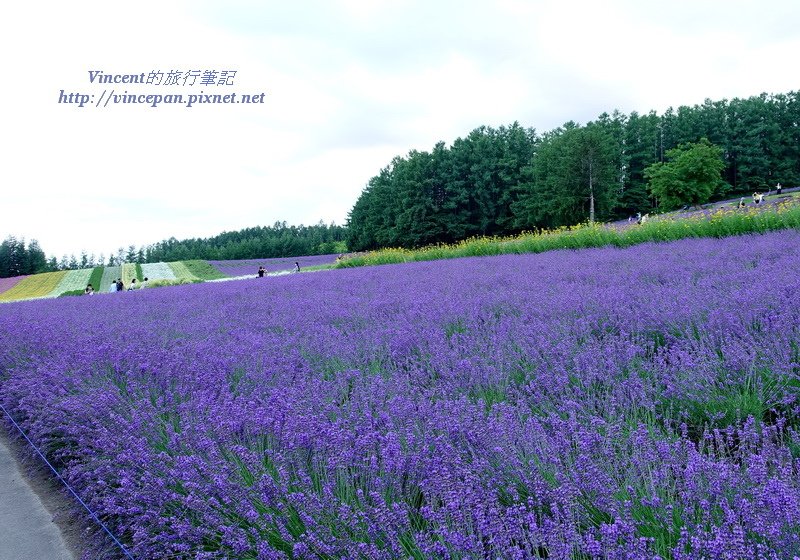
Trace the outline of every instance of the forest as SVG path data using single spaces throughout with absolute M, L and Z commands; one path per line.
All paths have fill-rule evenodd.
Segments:
M 348 215 L 348 249 L 357 251 L 388 247 L 418 247 L 442 242 L 448 243 L 475 236 L 499 236 L 575 224 L 593 219 L 605 221 L 672 208 L 677 201 L 658 188 L 667 174 L 658 169 L 686 151 L 689 144 L 706 154 L 718 154 L 719 163 L 710 162 L 704 171 L 718 169 L 715 180 L 707 186 L 707 201 L 773 188 L 777 182 L 794 186 L 800 177 L 800 92 L 718 101 L 705 100 L 704 104 L 667 110 L 664 114 L 605 113 L 583 126 L 573 122 L 540 134 L 517 123 L 497 128 L 482 126 L 447 146 L 441 141 L 429 151 L 413 151 L 395 158 L 370 180 Z M 703 203 L 703 198 L 687 197 L 686 203 Z

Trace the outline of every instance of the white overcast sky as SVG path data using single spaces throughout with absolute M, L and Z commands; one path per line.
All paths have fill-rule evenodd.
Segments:
M 48 256 L 85 251 L 107 254 L 121 246 L 149 244 L 167 238 L 199 237 L 284 220 L 291 224 L 342 223 L 366 183 L 395 156 L 432 148 L 437 141 L 449 143 L 482 124 L 495 127 L 516 122 L 544 133 L 572 119 L 583 124 L 605 111 L 663 112 L 667 107 L 798 89 L 797 59 L 800 54 L 800 1 L 664 0 L 498 0 L 490 2 L 418 0 L 232 1 L 42 2 L 34 0 L 4 4 L 0 24 L 3 67 L 0 76 L 0 234 L 38 240 Z M 60 90 L 98 96 L 109 88 L 137 93 L 266 93 L 263 105 L 146 106 L 109 104 L 106 108 L 58 104 Z M 238 71 L 232 87 L 91 85 L 88 70 L 127 74 L 210 69 Z

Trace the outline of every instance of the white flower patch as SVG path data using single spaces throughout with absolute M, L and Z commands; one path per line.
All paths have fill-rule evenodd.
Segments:
M 141 264 L 142 268 L 143 277 L 145 277 L 149 280 L 158 280 L 163 279 L 174 280 L 177 278 L 168 263 L 160 262 L 158 263 Z
M 86 288 L 94 268 L 87 268 L 86 269 L 72 270 L 68 271 L 67 273 L 49 295 L 49 296 L 56 297 L 61 294 L 68 291 L 83 290 Z

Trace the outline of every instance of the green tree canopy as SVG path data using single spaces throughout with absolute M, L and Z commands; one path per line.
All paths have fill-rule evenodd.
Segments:
M 479 127 L 464 138 L 457 138 L 449 148 L 442 142 L 437 143 L 431 152 L 411 150 L 406 157 L 395 157 L 390 164 L 371 179 L 350 212 L 348 219 L 348 248 L 358 251 L 392 246 L 417 247 L 442 242 L 451 242 L 477 235 L 506 235 L 516 232 L 513 205 L 530 177 L 530 167 L 536 141 L 535 131 L 514 123 L 507 127 Z
M 722 156 L 722 149 L 714 145 L 706 138 L 702 138 L 696 143 L 683 144 L 666 152 L 667 161 L 654 163 L 646 168 L 645 175 L 649 182 L 651 191 L 665 210 L 678 208 L 684 205 L 698 205 L 707 202 L 713 195 L 722 193 L 726 187 L 721 175 L 725 166 Z

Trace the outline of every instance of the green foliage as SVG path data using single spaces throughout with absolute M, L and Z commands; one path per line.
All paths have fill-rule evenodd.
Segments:
M 88 284 L 91 284 L 95 291 L 101 291 L 105 287 L 101 285 L 104 269 L 102 266 L 94 268 L 89 278 Z
M 740 381 L 731 383 L 728 371 L 712 386 L 705 388 L 704 393 L 679 399 L 666 399 L 659 405 L 665 417 L 680 418 L 687 426 L 691 437 L 699 439 L 704 430 L 737 425 L 751 416 L 757 425 L 770 420 L 776 410 L 784 409 L 782 403 L 787 399 L 791 400 L 791 394 L 796 392 L 798 384 L 797 380 L 768 371 L 762 370 L 750 372 L 742 377 Z
M 417 247 L 484 235 L 505 235 L 515 231 L 513 206 L 531 176 L 530 166 L 536 141 L 535 132 L 516 123 L 498 129 L 483 127 L 474 130 L 465 138 L 459 138 L 448 148 L 440 141 L 431 152 L 412 151 L 405 157 L 397 157 L 376 176 L 372 178 L 351 210 L 348 220 L 348 247 L 355 251 L 387 247 Z
M 137 281 L 138 282 L 142 282 L 144 279 L 143 270 L 141 265 L 138 261 L 135 265 L 135 274 Z
M 80 296 L 85 295 L 84 290 L 68 290 L 58 295 L 59 299 L 61 297 L 65 297 Z
M 683 144 L 666 152 L 666 157 L 671 161 L 655 163 L 646 168 L 644 174 L 649 181 L 652 193 L 660 201 L 662 208 L 668 210 L 678 208 L 684 205 L 698 205 L 708 202 L 714 193 L 724 192 L 721 174 L 725 166 L 722 157 L 722 149 L 711 144 L 707 138 L 701 138 L 699 142 Z
M 303 267 L 302 272 L 312 272 L 324 270 L 329 270 L 335 268 L 335 264 L 324 264 L 320 265 L 310 266 Z

